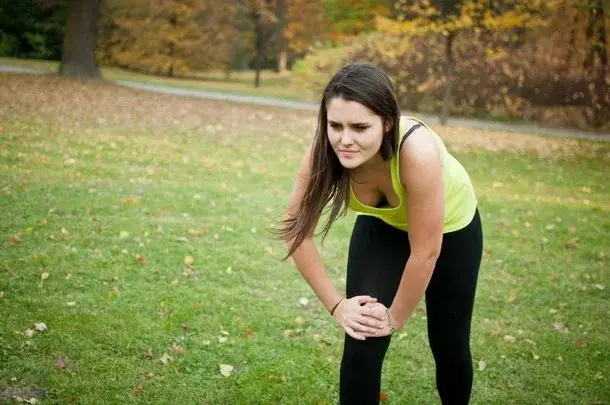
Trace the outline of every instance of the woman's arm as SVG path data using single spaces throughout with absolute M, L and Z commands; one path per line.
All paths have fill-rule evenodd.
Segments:
M 313 235 L 317 220 L 308 235 L 291 256 L 300 273 L 315 293 L 321 302 L 329 312 L 336 304 L 341 303 L 334 312 L 334 317 L 353 338 L 361 340 L 365 338 L 357 331 L 371 331 L 367 326 L 380 328 L 382 324 L 377 320 L 365 317 L 367 310 L 362 304 L 377 302 L 374 298 L 366 296 L 353 297 L 349 300 L 343 300 L 343 296 L 336 289 L 328 275 L 320 254 L 313 240 Z M 291 216 L 299 212 L 311 175 L 311 147 L 303 159 L 290 197 L 287 215 Z
M 405 267 L 404 271 L 397 293 L 389 310 L 389 315 L 395 327 L 401 327 L 410 317 L 423 296 L 430 280 L 442 245 L 444 216 L 444 190 L 441 152 L 438 145 L 425 128 L 418 129 L 408 138 L 400 152 L 401 164 L 400 175 L 407 192 L 407 207 L 411 253 Z

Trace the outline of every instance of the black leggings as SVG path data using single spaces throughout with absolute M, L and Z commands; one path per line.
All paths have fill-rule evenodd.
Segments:
M 425 293 L 429 344 L 435 360 L 437 388 L 443 405 L 460 405 L 469 403 L 473 374 L 470 347 L 470 330 L 476 286 L 482 252 L 483 238 L 478 209 L 471 223 L 461 230 L 444 234 L 441 251 L 430 282 Z M 372 216 L 359 215 L 356 220 L 350 243 L 347 270 L 346 296 L 369 295 L 376 298 L 387 307 L 391 305 L 399 285 L 410 250 L 408 233 L 395 228 Z M 340 400 L 343 405 L 379 404 L 382 363 L 390 341 L 390 336 L 379 338 L 368 338 L 364 341 L 355 340 L 346 334 L 340 376 Z

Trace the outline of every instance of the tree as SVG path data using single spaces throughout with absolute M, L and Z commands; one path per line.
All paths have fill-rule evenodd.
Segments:
M 68 11 L 68 17 L 66 31 L 64 36 L 62 58 L 60 65 L 59 72 L 60 76 L 81 77 L 100 77 L 100 72 L 96 57 L 96 45 L 98 33 L 98 22 L 100 15 L 100 0 L 70 0 Z
M 44 1 L 38 0 L 0 1 L 0 56 L 8 56 L 39 59 L 60 60 L 62 51 L 62 45 L 65 28 L 66 10 L 65 0 Z
M 229 2 L 219 3 L 207 0 L 132 0 L 126 3 L 121 0 L 112 0 L 107 2 L 107 15 L 102 26 L 102 34 L 100 50 L 106 63 L 167 76 L 183 75 L 191 71 L 219 68 L 225 68 L 232 60 L 232 46 L 236 43 L 237 32 L 234 26 L 235 7 Z

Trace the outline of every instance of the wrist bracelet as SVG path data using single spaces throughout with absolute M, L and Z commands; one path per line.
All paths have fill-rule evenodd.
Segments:
M 390 335 L 391 334 L 395 333 L 398 329 L 393 325 L 392 320 L 389 313 L 389 308 L 387 308 L 385 314 L 386 314 L 388 327 L 390 331 Z
M 331 317 L 334 313 L 339 304 L 346 298 L 343 298 L 339 300 L 333 307 L 330 312 Z

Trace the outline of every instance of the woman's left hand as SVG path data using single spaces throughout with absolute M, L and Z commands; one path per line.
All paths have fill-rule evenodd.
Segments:
M 381 337 L 390 335 L 391 331 L 389 327 L 387 308 L 386 306 L 379 302 L 373 303 L 368 303 L 363 306 L 367 309 L 366 315 L 373 317 L 377 319 L 382 319 L 384 323 L 384 328 L 375 330 L 373 334 L 367 333 L 361 333 L 366 337 Z

